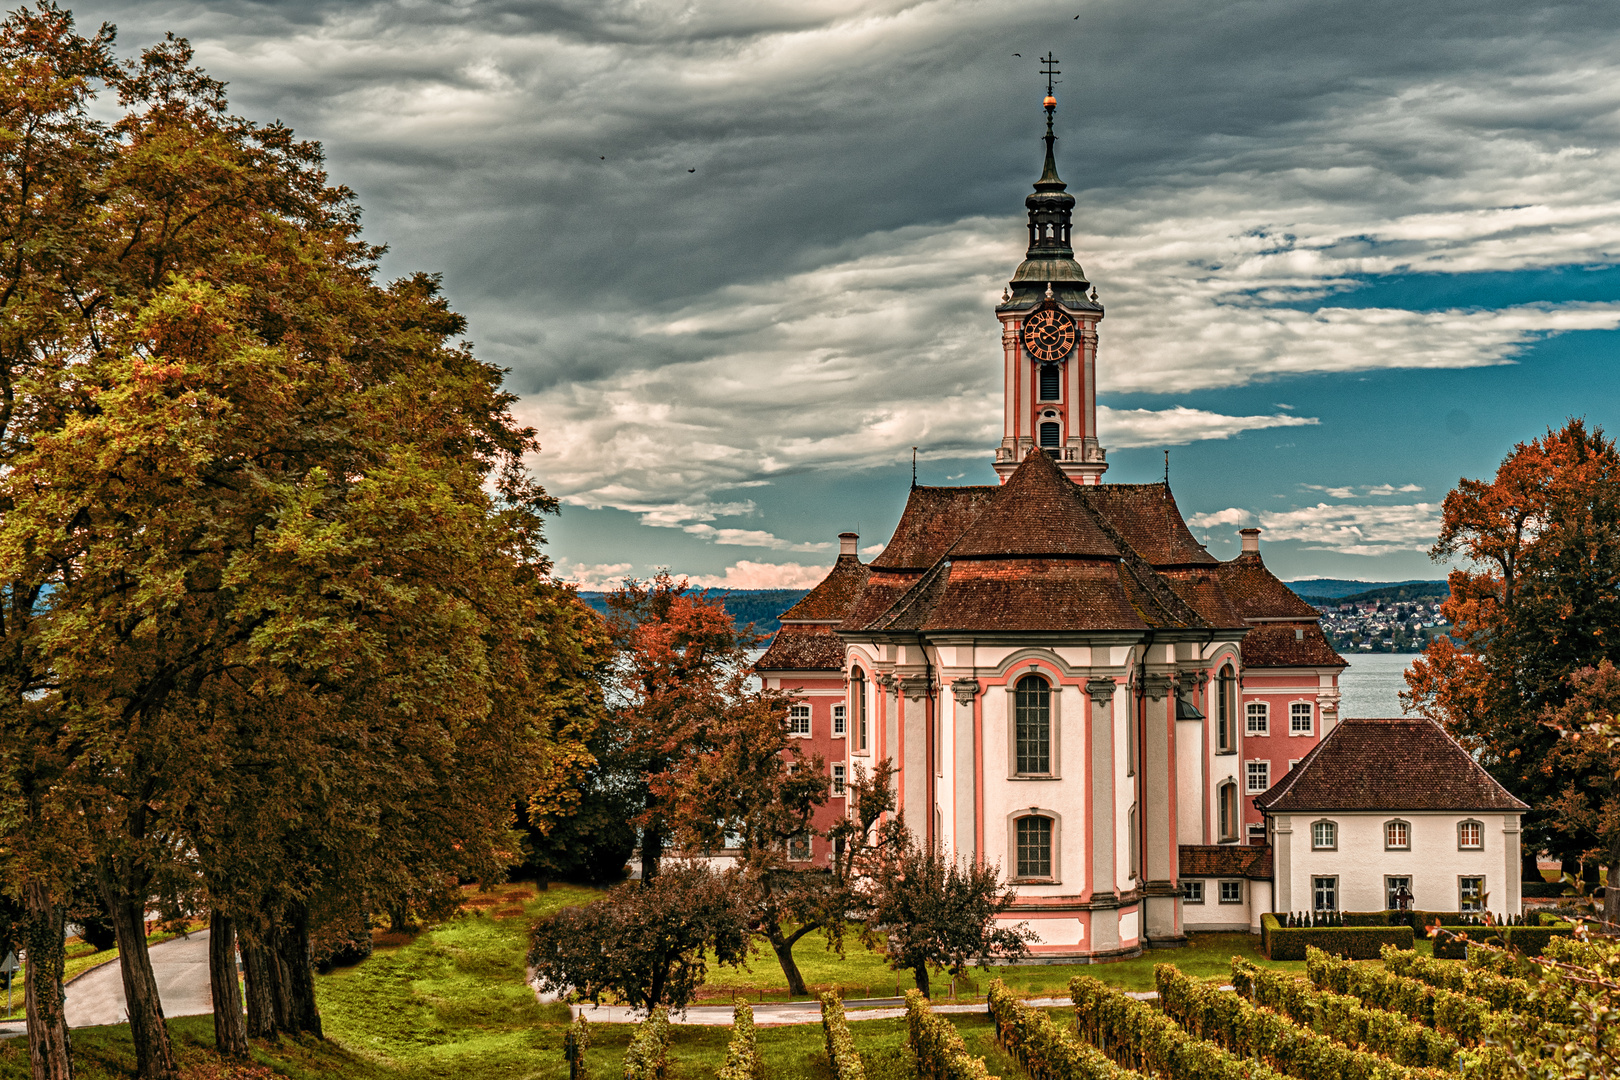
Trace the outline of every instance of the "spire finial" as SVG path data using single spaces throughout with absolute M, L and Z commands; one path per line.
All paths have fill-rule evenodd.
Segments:
M 917 446 L 912 446 L 912 472 L 911 487 L 914 491 L 917 486 Z
M 1044 137 L 1046 144 L 1046 160 L 1041 181 L 1058 182 L 1055 160 L 1054 143 L 1055 145 L 1054 118 L 1057 103 L 1055 95 L 1055 76 L 1062 72 L 1055 66 L 1057 61 L 1049 49 L 1047 56 L 1041 59 L 1043 73 L 1047 78 L 1047 89 L 1043 104 L 1046 114 L 1046 133 Z
M 1167 447 L 1164 451 L 1164 483 L 1168 488 L 1170 476 L 1170 451 Z

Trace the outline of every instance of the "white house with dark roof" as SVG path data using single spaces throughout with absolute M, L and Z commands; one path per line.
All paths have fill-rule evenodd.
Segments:
M 1490 911 L 1500 916 L 1520 913 L 1520 816 L 1529 807 L 1511 795 L 1433 720 L 1410 718 L 1344 720 L 1274 787 L 1253 801 L 1265 817 L 1272 850 L 1275 911 L 1376 911 L 1394 907 L 1393 897 L 1403 885 L 1412 895 L 1411 907 L 1435 911 Z

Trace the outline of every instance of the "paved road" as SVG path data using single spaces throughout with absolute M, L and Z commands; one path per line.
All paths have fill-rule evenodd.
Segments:
M 212 1011 L 208 966 L 208 933 L 207 929 L 151 947 L 150 954 L 165 1017 L 205 1014 Z M 66 986 L 65 1010 L 70 1028 L 122 1023 L 128 1021 L 119 965 L 115 962 L 92 971 Z
M 751 1003 L 757 1027 L 820 1023 L 820 1006 L 815 1002 L 772 1003 Z M 900 1018 L 906 1014 L 902 998 L 845 1000 L 846 1018 L 851 1021 Z M 733 1008 L 729 1005 L 691 1006 L 684 1015 L 672 1014 L 670 1018 L 673 1024 L 730 1027 L 733 1022 Z M 595 1023 L 640 1023 L 646 1016 L 624 1006 L 595 1006 L 584 1004 L 571 1007 L 574 1016 L 584 1015 L 587 1021 Z M 974 1003 L 934 1004 L 933 1011 L 943 1013 L 983 1012 L 987 1006 L 982 1001 Z M 1034 1007 L 1066 1007 L 1074 1004 L 1068 996 L 1026 1000 L 1025 1004 Z M 1129 992 L 1127 996 L 1142 1000 L 1156 1000 L 1157 992 Z

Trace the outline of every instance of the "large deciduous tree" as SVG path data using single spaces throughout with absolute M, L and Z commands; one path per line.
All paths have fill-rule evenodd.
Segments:
M 1546 848 L 1571 863 L 1604 844 L 1597 835 L 1566 821 L 1555 826 L 1555 805 L 1583 768 L 1581 756 L 1558 752 L 1559 732 L 1543 720 L 1577 694 L 1570 677 L 1580 669 L 1620 660 L 1620 453 L 1603 432 L 1576 419 L 1540 438 L 1515 446 L 1490 481 L 1463 479 L 1444 501 L 1441 530 L 1431 553 L 1436 560 L 1460 560 L 1463 566 L 1450 574 L 1451 593 L 1441 612 L 1453 627 L 1452 636 L 1435 638 L 1409 671 L 1406 706 L 1441 721 L 1507 789 L 1531 806 L 1524 819 L 1526 871 L 1533 871 L 1535 852 Z

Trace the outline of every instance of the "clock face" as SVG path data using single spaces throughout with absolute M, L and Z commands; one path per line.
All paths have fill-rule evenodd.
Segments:
M 1073 319 L 1061 311 L 1046 309 L 1035 313 L 1024 322 L 1022 331 L 1025 350 L 1034 359 L 1043 363 L 1053 363 L 1065 360 L 1075 347 L 1076 329 Z

